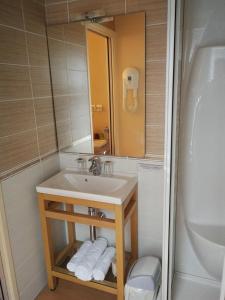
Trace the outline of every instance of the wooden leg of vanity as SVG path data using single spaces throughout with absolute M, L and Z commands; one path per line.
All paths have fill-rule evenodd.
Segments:
M 48 280 L 48 286 L 50 290 L 54 290 L 56 287 L 57 282 L 55 277 L 52 276 L 52 267 L 54 264 L 54 251 L 51 236 L 51 231 L 50 220 L 48 220 L 45 216 L 45 210 L 47 206 L 46 202 L 45 201 L 42 197 L 43 196 L 39 195 L 39 202 L 40 216 L 42 229 L 42 233 L 44 244 L 45 259 L 47 272 Z
M 115 214 L 116 228 L 115 232 L 116 236 L 116 258 L 117 278 L 117 300 L 124 300 L 124 291 L 125 277 L 124 279 L 125 273 L 125 261 L 124 240 L 124 212 L 123 207 L 118 205 L 115 210 Z
M 135 208 L 131 216 L 131 250 L 132 260 L 136 260 L 138 257 L 138 216 L 137 199 L 136 202 Z M 136 195 L 132 196 L 135 197 L 135 196 Z
M 76 240 L 75 233 L 75 224 L 72 222 L 67 222 L 67 227 L 68 241 L 70 245 L 74 244 L 75 240 Z M 66 206 L 66 211 L 70 212 L 74 212 L 74 206 L 70 204 L 65 204 Z

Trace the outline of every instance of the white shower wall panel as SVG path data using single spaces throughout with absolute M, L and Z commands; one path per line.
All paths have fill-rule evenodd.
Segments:
M 182 63 L 181 114 L 180 148 L 179 163 L 177 205 L 176 240 L 175 271 L 216 280 L 220 275 L 215 267 L 211 274 L 207 268 L 212 270 L 214 258 L 211 259 L 211 254 L 207 254 L 205 249 L 200 250 L 202 246 L 214 249 L 214 241 L 219 241 L 219 249 L 224 246 L 220 236 L 221 229 L 225 225 L 224 218 L 225 213 L 224 188 L 221 178 L 225 178 L 225 166 L 224 151 L 225 144 L 224 135 L 225 131 L 224 120 L 224 101 L 225 88 L 222 83 L 225 72 L 225 48 L 217 47 L 225 45 L 225 2 L 221 0 L 186 0 L 184 14 L 183 56 Z M 221 96 L 216 92 L 224 90 Z M 207 237 L 211 239 L 208 244 Z

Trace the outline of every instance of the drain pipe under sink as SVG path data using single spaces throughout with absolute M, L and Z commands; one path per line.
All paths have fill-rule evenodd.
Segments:
M 96 216 L 94 217 L 98 216 L 100 218 L 104 218 L 105 216 L 105 214 L 97 209 L 92 207 L 88 207 L 88 214 L 91 216 Z M 96 226 L 91 225 L 89 226 L 90 230 L 90 239 L 93 243 L 96 239 Z

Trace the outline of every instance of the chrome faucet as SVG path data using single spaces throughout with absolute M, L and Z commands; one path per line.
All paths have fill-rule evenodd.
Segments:
M 100 157 L 95 156 L 91 158 L 88 160 L 92 162 L 92 163 L 89 169 L 89 172 L 96 176 L 97 175 L 101 175 L 101 161 Z

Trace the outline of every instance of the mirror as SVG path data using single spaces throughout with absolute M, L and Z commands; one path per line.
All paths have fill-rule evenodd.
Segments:
M 94 22 L 86 21 L 60 25 L 48 26 L 48 38 L 50 62 L 56 121 L 58 141 L 60 149 L 67 152 L 91 153 L 95 154 L 138 157 L 144 157 L 145 153 L 145 12 L 123 16 L 103 17 Z

